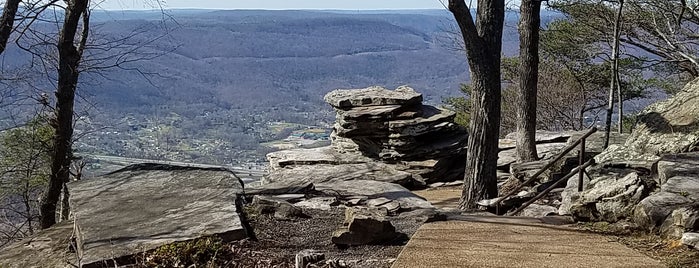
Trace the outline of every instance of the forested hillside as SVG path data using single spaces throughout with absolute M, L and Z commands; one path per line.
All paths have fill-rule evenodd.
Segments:
M 88 135 L 80 135 L 76 148 L 78 152 L 121 156 L 222 163 L 238 163 L 261 160 L 264 153 L 272 149 L 257 144 L 282 138 L 288 131 L 309 126 L 327 127 L 332 118 L 330 108 L 321 101 L 325 93 L 338 88 L 355 88 L 377 85 L 393 88 L 406 83 L 423 93 L 427 103 L 440 104 L 446 97 L 460 95 L 459 84 L 469 81 L 468 67 L 452 39 L 456 30 L 447 10 L 342 12 L 324 11 L 267 11 L 241 10 L 233 11 L 177 10 L 164 13 L 149 11 L 102 11 L 94 13 L 93 38 L 108 43 L 125 42 L 124 47 L 135 48 L 127 57 L 134 59 L 96 73 L 87 72 L 82 76 L 79 91 L 83 99 L 78 129 Z M 517 50 L 516 15 L 509 15 L 504 36 L 504 52 L 513 56 Z M 5 60 L 19 59 L 17 50 L 6 53 Z M 276 122 L 278 127 L 269 127 Z

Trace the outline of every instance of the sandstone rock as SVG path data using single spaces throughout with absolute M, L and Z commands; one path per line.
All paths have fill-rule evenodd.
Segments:
M 401 87 L 393 91 L 377 87 L 356 90 L 336 90 L 326 95 L 325 100 L 336 109 L 336 120 L 331 137 L 331 145 L 323 148 L 290 150 L 271 153 L 267 156 L 271 169 L 263 182 L 298 181 L 316 183 L 334 180 L 375 180 L 396 183 L 409 187 L 421 187 L 429 183 L 453 181 L 462 179 L 465 162 L 465 149 L 467 136 L 465 130 L 453 122 L 455 116 L 454 112 L 421 104 L 422 96 L 411 88 Z
M 74 226 L 73 221 L 64 221 L 52 227 L 38 232 L 20 241 L 7 245 L 0 250 L 0 267 L 7 268 L 63 268 L 76 267 L 80 262 L 75 250 L 71 250 L 71 238 L 74 231 Z
M 268 196 L 254 196 L 252 202 L 250 206 L 255 213 L 260 214 L 272 214 L 273 212 L 275 218 L 279 220 L 291 220 L 296 218 L 307 217 L 300 208 L 295 206 L 288 202 L 284 200 Z
M 362 89 L 353 89 L 345 90 L 341 89 L 335 90 L 329 93 L 324 97 L 325 101 L 334 107 L 337 108 L 343 109 L 360 106 L 373 106 L 396 105 L 406 105 L 417 104 L 422 101 L 422 95 L 416 92 L 411 87 L 403 86 L 394 90 L 390 90 L 380 87 L 373 87 Z
M 666 218 L 665 222 L 660 226 L 660 231 L 663 236 L 667 238 L 681 238 L 684 232 L 699 231 L 699 207 L 689 208 L 691 207 L 683 207 L 678 209 L 674 210 L 670 216 Z
M 299 218 L 305 218 L 309 217 L 307 215 L 303 213 L 302 209 L 291 204 L 287 203 L 281 203 L 276 209 L 274 213 L 274 218 L 278 220 L 293 220 Z
M 681 91 L 665 101 L 661 101 L 651 105 L 638 115 L 638 123 L 623 146 L 606 150 L 599 158 L 605 161 L 639 159 L 646 161 L 664 155 L 681 153 L 693 151 L 699 143 L 699 78 L 687 84 Z
M 395 165 L 386 164 L 378 161 L 359 164 L 341 164 L 337 165 L 333 164 L 299 165 L 273 171 L 264 178 L 262 188 L 266 187 L 265 184 L 272 186 L 279 184 L 292 185 L 312 183 L 317 186 L 317 184 L 333 180 L 373 180 L 385 182 L 396 183 L 407 186 L 414 185 L 421 185 L 422 182 L 416 181 L 412 174 L 405 171 L 397 170 Z
M 308 250 L 303 250 L 295 255 L 295 268 L 305 268 L 309 267 L 309 265 L 316 263 L 322 262 L 325 258 L 325 254 L 319 251 L 315 250 L 310 250 L 306 249 Z
M 573 205 L 573 204 L 579 200 L 581 194 L 578 190 L 579 176 L 574 176 L 568 179 L 566 186 L 561 194 L 561 203 L 559 206 L 558 211 L 559 215 L 570 215 L 570 209 Z M 583 179 L 583 190 L 589 189 L 590 185 L 590 177 L 584 174 Z
M 699 177 L 699 152 L 692 152 L 690 153 L 676 154 L 663 156 L 657 164 L 657 170 L 659 182 L 660 184 L 664 184 L 671 178 L 676 176 L 693 177 Z
M 577 219 L 614 222 L 631 216 L 631 212 L 634 206 L 643 198 L 644 190 L 644 186 L 642 181 L 636 173 L 632 173 L 622 178 L 604 177 L 591 181 L 589 189 L 583 191 L 578 200 L 572 204 L 569 210 L 572 216 Z
M 352 246 L 372 244 L 381 244 L 395 239 L 399 234 L 395 232 L 395 227 L 385 217 L 379 210 L 366 208 L 351 207 L 347 209 L 345 221 L 347 226 L 341 228 L 334 233 L 332 238 L 332 242 L 337 245 L 344 246 Z
M 337 206 L 339 203 L 336 197 L 316 197 L 298 202 L 293 205 L 302 208 L 310 209 L 329 210 L 334 206 Z
M 656 230 L 674 210 L 686 206 L 691 205 L 693 201 L 679 194 L 667 192 L 659 192 L 644 199 L 634 208 L 633 221 L 638 225 L 648 230 Z
M 225 241 L 242 239 L 248 236 L 237 210 L 236 202 L 242 203 L 243 186 L 241 181 L 231 172 L 225 169 L 187 167 L 152 164 L 141 164 L 131 166 L 115 172 L 98 177 L 69 184 L 73 214 L 81 231 L 82 236 L 79 240 L 83 251 L 82 265 L 88 265 L 131 256 L 174 242 L 191 240 L 204 236 L 219 236 Z
M 366 180 L 350 180 L 346 181 L 331 181 L 317 184 L 316 189 L 331 195 L 337 195 L 341 197 L 362 196 L 367 196 L 371 198 L 384 198 L 398 202 L 402 210 L 412 210 L 426 208 L 434 208 L 431 204 L 423 198 L 416 195 L 404 187 L 397 184 Z
M 532 217 L 539 218 L 557 214 L 558 213 L 558 209 L 552 206 L 535 204 L 531 204 L 519 213 L 518 216 L 525 217 Z
M 681 243 L 691 248 L 698 249 L 699 249 L 699 233 L 688 232 L 683 234 L 681 239 Z

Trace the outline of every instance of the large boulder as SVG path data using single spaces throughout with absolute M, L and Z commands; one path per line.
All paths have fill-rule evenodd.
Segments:
M 577 219 L 584 220 L 602 221 L 613 222 L 630 217 L 634 206 L 642 199 L 645 188 L 643 182 L 639 177 L 637 173 L 632 173 L 622 178 L 610 177 L 602 177 L 591 181 L 589 189 L 583 191 L 578 200 L 569 209 L 572 216 Z
M 637 224 L 651 230 L 659 228 L 663 235 L 677 238 L 682 232 L 696 230 L 694 222 L 697 216 L 695 209 L 699 206 L 699 152 L 665 155 L 657 164 L 657 182 L 660 186 L 658 192 L 648 197 L 636 206 L 634 213 L 634 218 Z
M 231 171 L 221 168 L 200 168 L 152 164 L 141 164 L 131 166 L 99 177 L 68 184 L 75 224 L 79 230 L 77 238 L 78 249 L 82 254 L 82 264 L 87 265 L 128 259 L 135 255 L 173 242 L 188 241 L 204 236 L 217 236 L 226 242 L 246 238 L 248 233 L 238 211 L 239 206 L 242 202 L 243 184 Z
M 644 199 L 638 204 L 636 206 L 633 211 L 633 221 L 639 226 L 649 230 L 655 230 L 662 225 L 670 214 L 677 209 L 682 207 L 691 205 L 693 201 L 682 195 L 675 193 L 661 191 Z
M 638 122 L 624 145 L 608 149 L 598 156 L 597 163 L 610 162 L 620 162 L 638 159 L 645 162 L 657 161 L 661 155 L 683 153 L 695 150 L 699 144 L 699 78 L 689 83 L 679 92 L 669 99 L 651 105 L 638 115 Z

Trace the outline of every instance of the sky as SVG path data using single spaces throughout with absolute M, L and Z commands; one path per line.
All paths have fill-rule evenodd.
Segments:
M 173 9 L 195 8 L 204 9 L 335 9 L 358 10 L 393 9 L 444 9 L 439 0 L 105 0 L 100 6 L 105 9 L 153 9 L 157 7 L 157 1 L 163 2 L 166 8 Z M 446 3 L 447 0 L 441 0 Z

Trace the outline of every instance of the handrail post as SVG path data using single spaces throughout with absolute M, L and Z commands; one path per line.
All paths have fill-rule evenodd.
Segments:
M 579 156 L 579 166 L 583 165 L 585 156 L 586 138 L 582 138 L 580 145 Z M 578 186 L 578 192 L 582 192 L 583 191 L 584 173 L 584 169 L 580 169 L 579 171 Z
M 575 148 L 582 142 L 584 145 L 584 140 L 591 135 L 597 131 L 597 127 L 593 127 L 581 137 L 577 139 L 574 143 L 568 146 L 560 152 L 559 152 L 557 156 L 538 171 L 527 180 L 519 185 L 514 189 L 507 194 L 502 197 L 498 198 L 495 203 L 496 208 L 496 212 L 499 212 L 500 205 L 502 201 L 509 197 L 513 195 L 538 178 L 544 172 L 550 168 L 558 161 L 564 158 L 566 154 L 567 154 Z

